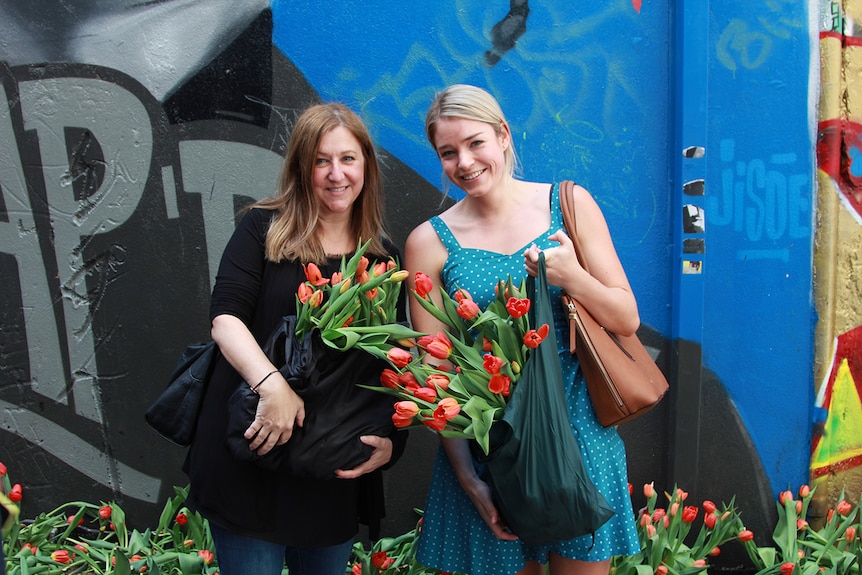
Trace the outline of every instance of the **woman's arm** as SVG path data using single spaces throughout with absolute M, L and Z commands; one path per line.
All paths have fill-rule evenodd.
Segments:
M 586 307 L 599 323 L 614 332 L 623 335 L 633 335 L 641 324 L 635 298 L 612 241 L 606 221 L 599 207 L 587 190 L 575 185 L 573 193 L 578 237 L 589 269 L 589 273 L 579 264 L 572 242 L 562 229 L 549 236 L 551 240 L 558 242 L 559 246 L 545 250 L 547 275 L 549 283 L 559 286 Z M 535 276 L 537 269 L 538 250 L 533 247 L 525 252 L 525 263 L 528 273 Z
M 500 520 L 499 514 L 493 502 L 489 486 L 479 478 L 474 467 L 467 439 L 441 438 L 441 442 L 452 465 L 460 484 L 496 537 L 503 539 L 518 539 L 510 532 L 506 531 Z M 415 289 L 415 273 L 422 272 L 431 277 L 434 287 L 429 296 L 442 308 L 442 297 L 439 292 L 439 288 L 442 284 L 442 268 L 448 254 L 430 223 L 426 221 L 411 232 L 405 245 L 405 264 L 410 273 L 408 284 L 411 290 Z M 412 325 L 417 331 L 434 334 L 440 331 L 446 331 L 446 326 L 428 313 L 415 299 L 411 297 L 410 308 Z
M 213 319 L 211 334 L 224 357 L 248 384 L 253 386 L 262 381 L 256 390 L 260 399 L 255 418 L 245 433 L 245 437 L 251 440 L 249 447 L 260 455 L 267 454 L 273 447 L 286 443 L 292 434 L 294 425 L 303 426 L 305 416 L 303 400 L 296 394 L 266 356 L 245 324 L 237 317 L 227 314 L 220 314 Z

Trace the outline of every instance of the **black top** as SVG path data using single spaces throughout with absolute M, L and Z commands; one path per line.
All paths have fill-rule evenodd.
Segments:
M 225 448 L 226 408 L 229 397 L 242 381 L 241 377 L 223 357 L 219 355 L 205 395 L 195 435 L 184 466 L 191 483 L 188 505 L 212 522 L 235 532 L 289 546 L 312 547 L 342 543 L 357 533 L 359 521 L 370 526 L 372 537 L 376 537 L 380 518 L 384 516 L 382 475 L 380 469 L 355 480 L 315 480 L 262 469 L 254 464 L 236 461 Z M 253 208 L 242 219 L 224 250 L 212 295 L 210 319 L 222 314 L 234 315 L 243 321 L 262 347 L 283 316 L 295 314 L 296 291 L 305 278 L 301 263 L 295 260 L 276 264 L 265 259 L 265 238 L 272 212 Z M 391 464 L 403 454 L 406 438 L 405 431 L 392 431 L 393 453 Z M 325 278 L 340 268 L 339 257 L 318 264 Z M 401 321 L 406 318 L 405 290 L 402 291 L 398 314 Z M 399 250 L 387 242 L 388 253 L 380 260 L 393 256 L 401 263 Z M 374 255 L 366 254 L 373 262 Z

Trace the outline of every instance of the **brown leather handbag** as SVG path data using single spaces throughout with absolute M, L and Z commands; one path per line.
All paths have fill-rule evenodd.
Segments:
M 561 298 L 568 315 L 570 326 L 570 351 L 577 356 L 586 380 L 588 390 L 598 421 L 605 427 L 618 425 L 646 413 L 662 400 L 669 387 L 667 380 L 639 339 L 636 335 L 624 336 L 613 333 L 598 323 L 584 306 L 564 292 Z M 573 195 L 574 182 L 562 181 L 560 187 L 561 208 L 567 232 L 574 245 L 577 256 L 582 266 L 589 271 L 577 234 Z

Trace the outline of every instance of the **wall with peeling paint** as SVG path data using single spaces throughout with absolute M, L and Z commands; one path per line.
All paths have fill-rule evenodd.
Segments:
M 84 1 L 58 9 L 53 2 L 0 0 L 0 304 L 0 458 L 25 488 L 25 516 L 69 499 L 118 500 L 133 517 L 154 517 L 174 484 L 183 484 L 182 451 L 163 442 L 145 424 L 142 416 L 186 342 L 207 337 L 208 293 L 238 207 L 272 192 L 287 132 L 299 109 L 318 99 L 342 101 L 362 113 L 379 145 L 387 185 L 387 221 L 397 241 L 441 206 L 439 165 L 423 136 L 423 115 L 436 90 L 453 82 L 476 83 L 496 94 L 509 118 L 527 179 L 548 182 L 569 177 L 589 188 L 602 208 L 639 301 L 644 337 L 671 378 L 673 395 L 656 410 L 624 428 L 633 485 L 654 481 L 668 490 L 676 480 L 697 498 L 736 499 L 753 528 L 770 523 L 773 493 L 808 480 L 814 388 L 814 324 L 812 258 L 815 213 L 813 133 L 817 80 L 816 8 L 790 0 L 713 2 L 701 13 L 683 13 L 682 3 L 623 0 L 604 2 L 438 0 L 417 2 L 311 3 L 263 0 L 149 3 Z M 421 507 L 435 441 L 430 433 L 416 432 L 403 462 L 388 474 L 389 531 L 412 525 L 412 507 Z
M 815 387 L 817 391 L 811 463 L 812 484 L 817 486 L 817 509 L 821 517 L 825 514 L 825 508 L 843 495 L 850 501 L 858 501 L 862 488 L 862 345 L 862 266 L 859 250 L 862 245 L 862 193 L 860 187 L 862 172 L 857 159 L 862 149 L 862 85 L 859 81 L 859 73 L 862 68 L 862 38 L 857 28 L 862 16 L 862 1 L 842 2 L 821 1 L 819 17 L 821 68 L 817 154 L 818 168 L 818 226 L 815 245 L 816 303 L 819 320 L 816 333 Z

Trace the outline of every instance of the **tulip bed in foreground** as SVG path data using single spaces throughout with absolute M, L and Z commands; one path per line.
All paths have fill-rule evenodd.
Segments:
M 637 526 L 642 550 L 636 556 L 612 558 L 611 575 L 679 575 L 708 574 L 711 560 L 720 553 L 721 545 L 735 539 L 745 547 L 756 575 L 859 575 L 861 559 L 859 506 L 842 500 L 828 514 L 824 527 L 815 530 L 804 520 L 814 491 L 803 485 L 796 494 L 789 491 L 781 493 L 777 502 L 779 520 L 772 535 L 775 546 L 756 547 L 753 533 L 745 528 L 739 511 L 731 503 L 718 505 L 707 500 L 693 506 L 684 491 L 677 488 L 660 496 L 652 484 L 645 484 L 646 507 L 638 512 Z M 3 539 L 7 575 L 95 574 L 218 574 L 212 539 L 205 519 L 184 507 L 188 489 L 175 488 L 176 495 L 167 501 L 157 526 L 143 531 L 127 529 L 124 511 L 114 503 L 70 502 L 31 520 L 10 520 L 4 526 Z M 421 517 L 416 528 L 397 537 L 380 539 L 369 549 L 358 542 L 344 573 L 352 575 L 433 575 L 441 572 L 418 565 L 415 559 L 416 542 L 421 530 Z M 17 512 L 27 492 L 20 484 L 11 485 L 4 465 L 0 462 L 0 476 L 6 496 L 0 498 L 5 507 Z

